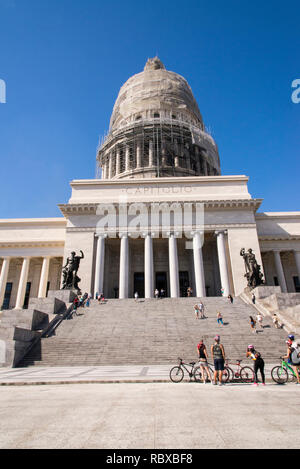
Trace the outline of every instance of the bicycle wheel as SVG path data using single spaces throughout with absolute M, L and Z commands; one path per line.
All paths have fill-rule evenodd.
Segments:
M 232 382 L 234 379 L 234 373 L 232 369 L 228 366 L 226 366 L 224 371 L 223 374 L 224 375 L 226 369 L 226 374 L 228 374 L 228 379 L 224 382 L 228 382 L 228 381 Z
M 184 376 L 184 372 L 182 368 L 179 366 L 174 366 L 170 371 L 169 375 L 172 382 L 178 383 L 182 381 Z
M 271 371 L 271 376 L 273 380 L 274 381 L 278 384 L 282 384 L 286 383 L 288 379 L 288 375 L 287 370 L 280 366 L 275 366 Z
M 246 367 L 242 367 L 240 371 L 240 377 L 242 382 L 245 383 L 250 383 L 254 382 L 254 372 L 252 368 L 245 366 Z
M 229 381 L 230 377 L 230 369 L 227 367 L 225 367 L 222 374 L 222 381 L 223 383 L 227 383 Z

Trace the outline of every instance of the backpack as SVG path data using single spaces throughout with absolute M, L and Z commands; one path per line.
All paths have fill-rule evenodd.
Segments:
M 291 347 L 291 351 L 290 358 L 292 365 L 299 365 L 300 363 L 300 353 L 298 347 Z

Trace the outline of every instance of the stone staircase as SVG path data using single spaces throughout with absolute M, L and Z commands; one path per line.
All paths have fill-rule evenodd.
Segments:
M 23 367 L 33 365 L 46 366 L 91 366 L 140 364 L 149 365 L 174 363 L 179 356 L 188 361 L 197 358 L 196 346 L 200 339 L 204 339 L 208 349 L 213 342 L 213 337 L 219 333 L 228 358 L 234 359 L 243 358 L 248 344 L 254 344 L 268 362 L 277 362 L 279 357 L 286 351 L 285 345 L 286 331 L 275 329 L 269 316 L 264 317 L 264 329 L 255 334 L 250 330 L 249 315 L 255 316 L 257 312 L 253 306 L 245 303 L 239 298 L 235 298 L 232 305 L 226 298 L 216 297 L 203 298 L 206 319 L 195 319 L 193 306 L 198 300 L 194 298 L 136 300 L 131 299 L 121 300 L 110 300 L 100 305 L 96 300 L 92 300 L 90 307 L 78 308 L 78 315 L 63 321 L 51 337 L 43 338 L 18 365 Z M 216 319 L 218 310 L 223 314 L 224 326 L 219 326 Z

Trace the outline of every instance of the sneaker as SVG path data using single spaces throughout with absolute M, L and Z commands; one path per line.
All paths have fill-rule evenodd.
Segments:
M 258 383 L 253 383 L 252 386 L 258 386 Z

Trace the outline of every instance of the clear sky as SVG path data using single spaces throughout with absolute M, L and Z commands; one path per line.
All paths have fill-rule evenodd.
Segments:
M 259 211 L 300 211 L 299 194 L 300 105 L 292 102 L 292 81 L 300 77 L 300 7 L 298 1 L 216 0 L 103 1 L 99 0 L 0 0 L 0 79 L 6 82 L 6 104 L 0 104 L 0 218 L 14 218 L 62 216 L 56 204 L 67 202 L 70 196 L 69 182 L 74 179 L 95 177 L 95 159 L 98 140 L 108 129 L 111 112 L 120 87 L 130 76 L 143 70 L 147 58 L 158 55 L 167 68 L 184 76 L 191 86 L 206 125 L 211 131 L 219 147 L 222 174 L 245 174 L 249 176 L 249 191 L 252 196 L 265 199 Z

